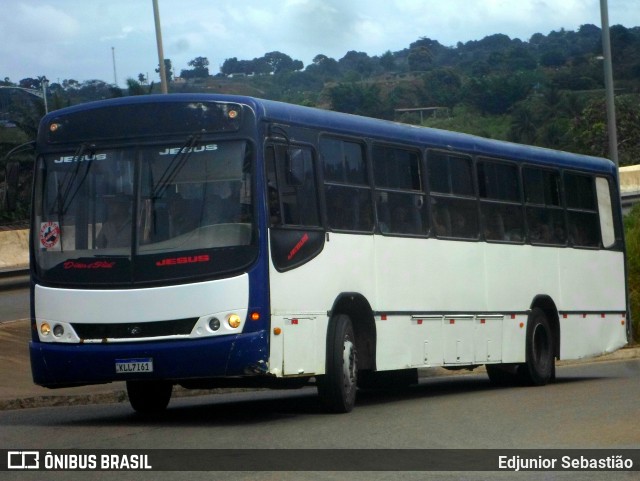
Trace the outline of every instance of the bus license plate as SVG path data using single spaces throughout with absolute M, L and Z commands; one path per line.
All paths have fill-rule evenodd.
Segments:
M 135 373 L 144 373 L 153 372 L 153 358 L 141 358 L 139 359 L 116 359 L 115 364 L 116 373 L 120 374 Z

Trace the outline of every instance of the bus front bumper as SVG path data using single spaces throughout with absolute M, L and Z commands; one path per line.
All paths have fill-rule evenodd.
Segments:
M 51 388 L 57 388 L 132 380 L 166 380 L 177 381 L 191 379 L 203 379 L 215 377 L 249 376 L 266 372 L 268 357 L 268 335 L 265 330 L 251 333 L 195 340 L 160 341 L 137 343 L 85 344 L 56 344 L 31 341 L 29 345 L 32 373 L 35 384 Z M 116 364 L 144 361 L 151 371 L 139 372 L 120 372 Z

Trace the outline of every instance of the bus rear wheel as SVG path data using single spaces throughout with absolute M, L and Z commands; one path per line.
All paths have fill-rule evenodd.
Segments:
M 354 332 L 351 320 L 347 315 L 341 314 L 331 320 L 329 327 L 327 342 L 326 374 L 317 378 L 318 392 L 322 403 L 329 412 L 342 413 L 350 412 L 355 404 L 358 366 Z
M 126 384 L 129 401 L 133 409 L 140 414 L 151 415 L 163 412 L 168 406 L 171 396 L 173 387 L 172 383 L 164 381 L 127 381 Z
M 539 308 L 534 308 L 530 314 L 527 327 L 526 346 L 526 361 L 524 365 L 519 366 L 518 374 L 525 383 L 530 385 L 537 386 L 546 385 L 553 377 L 555 365 L 555 361 L 553 335 L 545 312 Z

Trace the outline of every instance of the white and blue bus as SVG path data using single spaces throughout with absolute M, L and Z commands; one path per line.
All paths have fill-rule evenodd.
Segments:
M 131 97 L 85 104 L 52 112 L 42 119 L 37 140 L 31 239 L 32 337 L 30 352 L 34 383 L 51 388 L 125 381 L 132 407 L 139 412 L 159 412 L 167 407 L 174 385 L 195 388 L 235 385 L 290 386 L 315 381 L 322 401 L 331 412 L 349 412 L 354 406 L 357 388 L 390 381 L 413 382 L 418 368 L 441 367 L 456 369 L 485 365 L 491 382 L 543 385 L 555 377 L 555 359 L 580 359 L 612 352 L 628 343 L 629 316 L 626 291 L 624 244 L 616 167 L 607 160 L 246 97 L 187 94 Z

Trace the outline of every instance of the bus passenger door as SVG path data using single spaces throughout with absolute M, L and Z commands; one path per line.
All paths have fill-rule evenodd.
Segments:
M 265 156 L 268 190 L 270 258 L 271 262 L 269 280 L 272 327 L 278 327 L 281 331 L 277 339 L 272 337 L 271 354 L 273 369 L 281 369 L 284 375 L 303 375 L 322 372 L 324 351 L 317 346 L 325 344 L 326 321 L 321 322 L 319 315 L 326 312 L 327 306 L 322 310 L 318 309 L 318 284 L 322 279 L 312 273 L 318 267 L 310 263 L 323 251 L 325 240 L 325 234 L 321 223 L 314 153 L 312 149 L 307 146 L 274 143 L 266 147 Z

